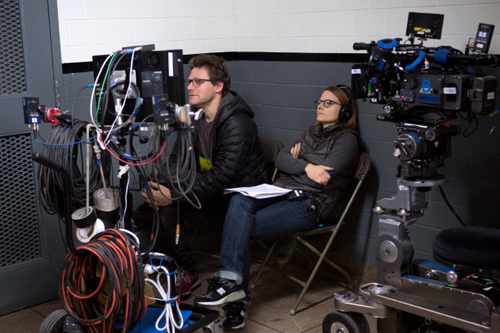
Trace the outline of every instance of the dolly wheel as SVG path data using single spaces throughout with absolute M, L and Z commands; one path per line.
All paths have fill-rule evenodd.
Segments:
M 67 311 L 63 309 L 60 309 L 53 312 L 46 317 L 39 328 L 38 333 L 60 333 L 63 331 L 63 327 L 66 314 L 67 315 L 68 315 Z
M 369 327 L 365 317 L 363 315 L 356 313 L 347 313 L 335 311 L 325 316 L 322 325 L 323 333 L 369 333 Z

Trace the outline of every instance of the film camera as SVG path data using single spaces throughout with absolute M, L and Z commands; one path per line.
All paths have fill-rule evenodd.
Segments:
M 377 116 L 378 120 L 395 122 L 399 137 L 394 141 L 396 155 L 400 160 L 397 177 L 412 178 L 425 178 L 435 176 L 437 168 L 444 165 L 444 158 L 449 157 L 451 152 L 451 144 L 450 137 L 461 132 L 459 127 L 451 124 L 448 120 L 457 118 L 459 113 L 466 112 L 464 119 L 471 121 L 478 115 L 485 115 L 494 111 L 497 80 L 496 76 L 488 76 L 474 67 L 481 66 L 499 66 L 500 60 L 496 56 L 481 53 L 465 55 L 460 51 L 449 46 L 431 47 L 424 47 L 423 42 L 426 38 L 440 39 L 443 15 L 433 14 L 409 13 L 407 33 L 410 43 L 401 43 L 402 38 L 384 39 L 369 43 L 354 43 L 353 48 L 357 50 L 366 50 L 369 54 L 368 62 L 361 64 L 355 64 L 352 68 L 352 90 L 353 98 L 369 99 L 371 103 L 382 104 L 385 113 Z M 416 45 L 414 38 L 419 37 L 422 41 Z

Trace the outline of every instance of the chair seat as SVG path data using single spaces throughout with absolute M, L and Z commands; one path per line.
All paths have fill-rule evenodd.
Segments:
M 433 243 L 433 249 L 434 255 L 437 260 L 449 265 L 464 266 L 479 269 L 500 269 L 500 229 L 485 227 L 458 227 L 445 230 L 439 233 Z

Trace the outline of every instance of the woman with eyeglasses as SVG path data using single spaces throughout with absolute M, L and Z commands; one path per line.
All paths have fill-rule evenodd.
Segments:
M 317 110 L 317 122 L 307 130 L 293 143 L 283 149 L 277 157 L 275 165 L 279 172 L 279 176 L 273 184 L 280 187 L 293 190 L 289 194 L 267 199 L 256 199 L 239 194 L 232 197 L 225 219 L 220 258 L 220 271 L 215 274 L 205 294 L 195 299 L 195 304 L 199 306 L 214 306 L 232 302 L 239 303 L 239 316 L 228 319 L 235 321 L 230 325 L 233 329 L 244 327 L 245 307 L 249 299 L 249 274 L 251 254 L 250 243 L 252 239 L 265 240 L 273 239 L 317 227 L 322 223 L 327 224 L 336 203 L 353 175 L 360 150 L 360 140 L 357 131 L 357 109 L 348 87 L 339 85 L 326 88 L 319 99 L 315 102 Z

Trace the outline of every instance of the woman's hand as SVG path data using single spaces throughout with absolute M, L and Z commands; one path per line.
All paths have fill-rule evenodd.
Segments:
M 333 169 L 334 168 L 321 165 L 308 164 L 305 169 L 305 171 L 308 177 L 316 183 L 322 185 L 326 185 L 330 179 Z
M 148 183 L 152 193 L 153 199 L 157 207 L 163 206 L 167 206 L 173 203 L 171 199 L 171 191 L 166 187 L 155 182 L 150 181 Z M 153 206 L 149 198 L 145 189 L 140 193 L 144 201 L 151 206 Z
M 295 144 L 296 145 L 291 148 L 291 153 L 292 157 L 295 157 L 293 158 L 298 159 L 299 153 L 300 153 L 301 143 L 299 142 Z

